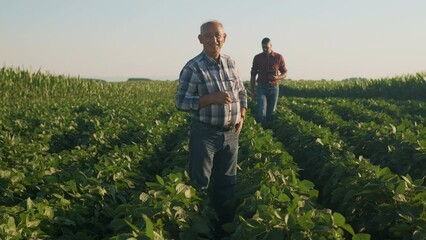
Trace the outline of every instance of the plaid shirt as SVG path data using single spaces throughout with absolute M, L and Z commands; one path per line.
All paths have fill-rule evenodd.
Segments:
M 191 112 L 191 117 L 196 120 L 219 127 L 227 127 L 235 125 L 240 121 L 241 111 L 241 107 L 247 108 L 247 100 L 245 87 L 241 81 L 235 65 L 235 61 L 226 55 L 221 55 L 219 62 L 209 57 L 203 52 L 192 59 L 185 65 L 180 74 L 176 97 L 176 106 L 178 110 Z M 211 104 L 199 109 L 199 100 L 201 96 L 221 91 L 226 92 L 231 96 L 232 104 Z

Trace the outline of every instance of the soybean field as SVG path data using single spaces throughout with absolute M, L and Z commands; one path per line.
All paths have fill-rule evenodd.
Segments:
M 187 172 L 190 114 L 176 110 L 174 101 L 178 81 L 105 82 L 81 79 L 74 77 L 3 67 L 0 71 L 0 239 L 213 239 L 215 213 L 208 198 L 191 186 Z M 240 138 L 237 196 L 234 203 L 237 213 L 235 219 L 225 227 L 230 239 L 407 239 L 426 240 L 426 74 L 419 73 L 392 78 L 342 82 L 334 81 L 281 81 L 280 90 L 281 94 L 273 123 L 267 130 L 255 122 L 256 102 L 249 100 L 249 109 Z

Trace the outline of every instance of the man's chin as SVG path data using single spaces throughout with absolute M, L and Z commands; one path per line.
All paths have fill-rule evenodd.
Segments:
M 220 48 L 216 48 L 218 49 L 211 49 L 208 51 L 207 52 L 208 54 L 213 56 L 214 55 L 220 54 Z

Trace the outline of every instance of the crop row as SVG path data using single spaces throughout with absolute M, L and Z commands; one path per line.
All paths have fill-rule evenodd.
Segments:
M 389 169 L 375 166 L 363 157 L 358 158 L 350 151 L 350 147 L 340 136 L 339 132 L 303 119 L 285 106 L 285 99 L 281 99 L 273 129 L 277 137 L 283 142 L 286 149 L 292 154 L 301 170 L 302 176 L 313 181 L 318 188 L 320 202 L 325 206 L 342 213 L 355 228 L 355 230 L 372 234 L 373 238 L 384 239 L 422 239 L 425 235 L 425 204 L 426 190 L 421 179 L 413 181 L 409 176 L 401 177 L 392 173 Z
M 90 236 L 107 236 L 110 232 L 108 210 L 127 201 L 132 189 L 144 187 L 145 182 L 156 177 L 151 174 L 161 167 L 156 161 L 164 150 L 160 148 L 165 137 L 169 135 L 163 120 L 152 121 L 148 116 L 143 122 L 143 114 L 133 113 L 141 122 L 132 121 L 127 114 L 132 114 L 132 110 L 125 106 L 81 105 L 60 105 L 57 112 L 41 105 L 33 105 L 32 110 L 26 109 L 22 117 L 17 118 L 17 111 L 13 112 L 12 116 L 5 114 L 0 138 L 1 146 L 1 188 L 2 195 L 0 199 L 2 216 L 1 233 L 6 239 L 63 237 L 76 238 L 86 238 Z M 148 108 L 144 114 L 154 113 Z M 159 108 L 158 114 L 166 114 Z
M 346 239 L 349 235 L 356 239 L 369 239 L 367 234 L 356 234 L 341 214 L 322 207 L 315 201 L 319 193 L 314 188 L 314 184 L 306 180 L 301 181 L 298 177 L 297 168 L 290 155 L 282 150 L 282 144 L 273 141 L 272 132 L 266 132 L 249 117 L 244 131 L 241 137 L 238 189 L 237 198 L 234 204 L 237 210 L 237 216 L 232 223 L 227 224 L 225 228 L 230 234 L 230 239 L 314 239 L 318 238 L 331 239 Z M 142 237 L 176 239 L 195 239 L 200 235 L 209 238 L 213 238 L 212 223 L 215 217 L 208 197 L 199 195 L 189 184 L 189 180 L 184 169 L 188 152 L 188 127 L 181 126 L 179 132 L 183 139 L 171 151 L 162 173 L 156 177 L 156 181 L 147 183 L 146 190 L 134 196 L 140 196 L 129 203 L 122 214 L 128 219 L 132 219 L 131 225 L 134 232 L 120 235 L 122 237 Z
M 2 68 L 0 72 L 0 81 L 3 106 L 0 111 L 0 217 L 0 235 L 2 239 L 36 238 L 41 239 L 61 238 L 80 239 L 118 239 L 129 238 L 152 239 L 195 239 L 199 234 L 212 238 L 212 223 L 215 217 L 208 198 L 199 194 L 190 184 L 185 170 L 188 152 L 188 116 L 175 110 L 173 102 L 176 83 L 108 83 L 84 81 L 79 79 Z M 251 238 L 328 239 L 344 239 L 352 235 L 354 239 L 368 239 L 368 235 L 356 234 L 343 215 L 325 208 L 317 203 L 318 192 L 311 181 L 299 179 L 297 166 L 292 158 L 272 136 L 271 131 L 264 131 L 249 117 L 241 138 L 238 192 L 236 201 L 237 217 L 226 227 L 233 239 Z
M 352 98 L 378 98 L 402 100 L 424 100 L 426 95 L 424 93 L 426 90 L 426 73 L 418 73 L 413 75 L 398 76 L 390 78 L 380 79 L 370 79 L 350 81 L 287 81 L 280 87 L 282 92 L 286 94 L 286 96 L 324 98 L 325 97 Z
M 4 224 L 1 225 L 4 238 L 9 239 L 27 237 L 48 238 L 53 237 L 88 238 L 92 237 L 118 239 L 132 237 L 158 237 L 167 239 L 183 237 L 195 238 L 196 234 L 212 235 L 211 224 L 212 212 L 207 199 L 203 199 L 189 184 L 184 170 L 187 153 L 187 124 L 185 119 L 177 113 L 172 113 L 166 122 L 157 122 L 145 129 L 154 135 L 143 138 L 131 137 L 131 143 L 109 148 L 109 144 L 117 143 L 117 139 L 106 137 L 114 135 L 114 127 L 100 123 L 84 144 L 73 146 L 69 149 L 57 149 L 47 157 L 14 163 L 14 168 L 6 167 L 3 173 L 21 173 L 22 181 L 5 185 L 5 190 L 12 194 L 6 200 L 10 200 L 2 209 Z M 235 239 L 245 238 L 254 234 L 270 238 L 284 236 L 292 239 L 322 237 L 330 239 L 343 239 L 344 234 L 354 234 L 351 226 L 346 223 L 343 216 L 321 207 L 314 202 L 318 194 L 313 188 L 312 182 L 298 180 L 296 167 L 288 154 L 284 153 L 280 144 L 271 145 L 273 139 L 270 134 L 264 132 L 253 122 L 247 126 L 246 136 L 242 137 L 242 156 L 240 186 L 238 212 L 239 217 L 228 227 Z M 16 153 L 23 154 L 38 153 L 32 148 L 17 149 Z M 110 133 L 101 138 L 96 137 L 102 130 Z M 7 163 L 18 157 L 10 156 L 4 159 Z M 86 135 L 81 127 L 76 127 L 82 136 Z M 69 129 L 68 124 L 63 123 L 63 129 Z M 10 174 L 10 179 L 16 179 L 16 175 Z M 21 186 L 21 190 L 17 191 L 16 186 Z M 19 146 L 19 142 L 14 147 Z
M 168 138 L 173 135 L 167 123 L 174 109 L 171 99 L 151 98 L 158 95 L 166 96 L 175 91 L 172 85 L 164 89 L 164 83 L 158 83 L 156 91 L 152 91 L 152 86 L 131 84 L 126 87 L 122 84 L 109 84 L 71 79 L 2 69 L 0 76 L 1 84 L 10 87 L 1 89 L 4 104 L 0 111 L 0 193 L 0 235 L 2 239 L 42 238 L 70 238 L 74 239 L 103 238 L 119 234 L 116 230 L 114 210 L 129 201 L 135 189 L 145 189 L 145 182 L 154 180 L 156 174 L 162 171 L 162 156 L 166 155 L 167 150 L 163 143 Z M 19 97 L 12 91 L 21 92 Z
M 377 165 L 389 167 L 395 173 L 402 175 L 408 174 L 414 178 L 423 178 L 426 174 L 426 129 L 421 122 L 412 122 L 405 117 L 402 119 L 392 117 L 387 113 L 379 112 L 375 112 L 360 104 L 352 104 L 348 101 L 336 99 L 317 99 L 317 101 L 292 98 L 286 105 L 305 120 L 314 122 L 315 124 L 327 127 L 332 131 L 337 131 L 341 139 L 345 141 L 353 153 L 357 156 L 362 156 L 369 159 L 373 163 Z M 332 102 L 334 104 L 326 104 Z
M 176 82 L 115 83 L 95 82 L 60 76 L 3 68 L 0 72 L 1 99 L 4 104 L 0 111 L 0 214 L 0 237 L 7 239 L 35 238 L 114 239 L 132 238 L 149 239 L 193 239 L 200 235 L 213 237 L 212 223 L 215 217 L 208 198 L 198 193 L 191 185 L 185 170 L 188 152 L 188 116 L 174 109 L 173 98 L 176 87 Z M 382 165 L 386 164 L 385 159 L 374 159 L 375 150 L 369 156 L 360 144 L 369 140 L 383 147 L 393 146 L 393 151 L 398 153 L 401 146 L 423 146 L 423 126 L 411 122 L 424 120 L 423 104 L 419 102 L 393 102 L 391 106 L 380 102 L 361 101 L 356 104 L 337 99 L 324 100 L 330 106 L 324 109 L 314 101 L 294 98 L 294 103 L 280 102 L 281 106 L 291 106 L 293 111 L 285 107 L 279 109 L 273 132 L 264 130 L 249 116 L 240 139 L 240 157 L 236 205 L 237 215 L 233 222 L 225 226 L 232 239 L 318 239 L 369 239 L 369 233 L 379 239 L 422 239 L 425 235 L 425 191 L 421 177 L 423 169 L 405 159 L 406 171 L 419 179 L 394 174 L 387 169 L 372 165 L 365 157 Z M 381 134 L 377 139 L 367 134 L 372 129 Z M 385 124 L 390 121 L 395 121 L 394 128 Z M 422 151 L 418 156 L 421 161 L 425 155 Z M 384 109 L 378 116 L 376 109 Z M 363 106 L 368 111 L 357 111 Z M 397 155 L 392 155 L 397 165 Z M 410 117 L 401 120 L 401 115 Z

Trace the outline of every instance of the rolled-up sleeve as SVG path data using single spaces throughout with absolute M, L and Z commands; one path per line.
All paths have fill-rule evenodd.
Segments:
M 239 92 L 240 106 L 243 108 L 248 108 L 247 99 L 247 95 L 246 90 L 244 86 L 244 85 L 240 79 L 239 78 L 238 84 Z
M 199 110 L 199 98 L 196 74 L 194 72 L 189 66 L 185 66 L 180 73 L 179 82 L 177 89 L 176 100 L 176 108 L 179 110 L 188 112 L 192 110 Z
M 281 73 L 286 73 L 287 71 L 286 65 L 284 60 L 283 56 L 280 55 L 279 65 L 280 63 L 279 69 Z
M 258 66 L 256 57 L 254 57 L 252 64 L 251 72 L 251 76 L 255 76 L 257 75 L 259 71 L 259 67 Z
M 238 93 L 239 98 L 240 102 L 240 107 L 242 108 L 246 108 L 248 107 L 247 100 L 247 93 L 243 83 L 241 80 L 239 73 L 239 71 L 234 60 L 231 60 L 229 64 L 231 73 L 231 75 L 235 76 L 237 79 L 236 86 L 236 90 Z

